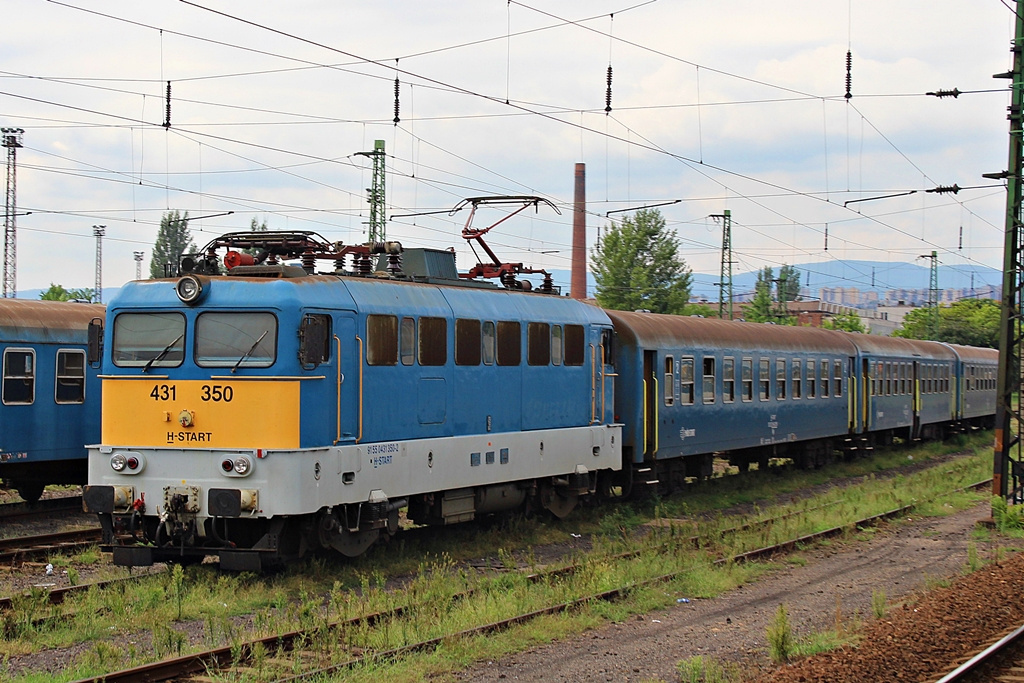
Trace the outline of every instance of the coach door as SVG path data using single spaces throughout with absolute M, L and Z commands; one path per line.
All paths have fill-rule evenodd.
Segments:
M 658 398 L 659 394 L 658 381 L 656 373 L 656 351 L 650 350 L 645 350 L 643 359 L 644 395 L 643 399 L 644 407 L 644 427 L 643 431 L 644 443 L 644 459 L 655 459 L 658 449 Z

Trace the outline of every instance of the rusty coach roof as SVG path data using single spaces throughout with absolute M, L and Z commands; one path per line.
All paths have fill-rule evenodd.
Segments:
M 103 318 L 105 309 L 103 305 L 63 302 L 9 299 L 0 299 L 0 333 L 4 342 L 21 341 L 70 341 L 74 339 L 84 343 L 88 324 L 94 318 Z M 68 330 L 72 330 L 74 334 L 69 334 Z
M 925 341 L 883 336 L 840 332 L 845 336 L 863 353 L 910 356 L 936 360 L 953 360 L 956 356 L 948 345 L 931 341 Z
M 945 345 L 950 347 L 959 357 L 963 362 L 973 362 L 998 363 L 999 351 L 995 349 L 978 347 L 973 347 L 949 343 Z
M 786 326 L 722 320 L 718 319 L 606 310 L 607 315 L 611 318 L 619 335 L 645 348 L 675 348 L 682 343 L 704 346 L 725 345 L 738 349 L 772 349 L 844 354 L 853 355 L 856 349 L 846 335 L 818 328 Z

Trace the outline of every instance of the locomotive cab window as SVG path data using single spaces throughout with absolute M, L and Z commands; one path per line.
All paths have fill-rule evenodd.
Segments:
M 331 319 L 329 315 L 321 314 L 306 314 L 303 318 L 300 327 L 300 348 L 299 353 L 300 363 L 304 366 L 315 366 L 329 361 L 331 345 Z
M 694 358 L 682 358 L 680 361 L 680 404 L 690 405 L 694 403 Z
M 112 357 L 114 365 L 121 367 L 179 367 L 183 361 L 185 344 L 185 317 L 179 313 L 121 313 L 115 318 L 113 328 Z
M 444 366 L 447 361 L 447 319 L 435 317 L 420 317 L 419 322 L 419 329 L 418 360 L 421 366 Z
M 469 366 L 476 366 L 481 364 L 481 321 L 472 319 L 456 319 L 455 328 L 455 359 L 456 365 Z
M 265 312 L 207 312 L 198 315 L 195 326 L 195 356 L 196 364 L 203 367 L 270 367 L 276 361 L 277 319 L 273 314 Z
M 83 351 L 75 350 L 62 350 L 57 352 L 57 363 L 55 383 L 55 399 L 57 404 L 79 404 L 84 403 L 85 393 L 85 362 L 86 356 Z
M 716 359 L 713 357 L 703 357 L 703 402 L 707 404 L 715 402 L 716 398 L 715 376 L 716 372 Z
M 31 349 L 6 349 L 3 358 L 3 375 L 2 402 L 7 405 L 16 404 L 26 405 L 34 403 L 35 371 L 35 352 Z
M 564 365 L 569 366 L 583 366 L 585 358 L 585 342 L 584 327 L 580 325 L 566 325 L 564 331 Z M 610 334 L 606 330 L 602 337 L 602 342 L 604 346 L 604 361 L 607 365 L 612 363 L 610 343 Z M 607 335 L 607 341 L 604 340 Z

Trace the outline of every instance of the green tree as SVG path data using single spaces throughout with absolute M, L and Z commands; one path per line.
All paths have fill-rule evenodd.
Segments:
M 667 229 L 665 220 L 657 209 L 638 210 L 634 216 L 624 219 L 621 225 L 609 227 L 602 240 L 594 250 L 591 260 L 597 286 L 596 299 L 602 307 L 620 310 L 633 310 L 644 309 L 659 313 L 682 314 L 686 312 L 691 291 L 692 275 L 684 260 L 678 256 L 680 243 L 674 231 Z
M 250 232 L 268 232 L 268 225 L 265 218 L 261 223 L 255 216 L 251 218 L 250 227 Z M 248 248 L 241 250 L 245 253 L 254 256 L 258 254 L 260 250 L 255 248 Z
M 93 302 L 94 298 L 94 290 L 90 288 L 68 290 L 61 285 L 51 283 L 48 290 L 40 294 L 40 300 L 55 301 L 82 301 Z
M 1000 324 L 1000 303 L 991 299 L 965 299 L 948 306 L 940 306 L 938 331 L 936 341 L 983 347 L 998 348 L 998 343 Z M 926 306 L 910 311 L 904 319 L 902 328 L 894 332 L 893 336 L 915 339 L 929 339 L 931 312 Z
M 865 333 L 867 330 L 859 316 L 856 313 L 852 312 L 841 313 L 829 318 L 825 318 L 822 322 L 822 329 L 840 330 L 857 333 Z
M 188 211 L 182 217 L 177 210 L 168 212 L 162 217 L 158 234 L 153 248 L 150 269 L 151 278 L 164 278 L 165 264 L 171 264 L 176 269 L 182 254 L 193 252 L 196 248 L 192 242 L 188 226 Z
M 797 317 L 783 314 L 777 300 L 772 294 L 775 284 L 782 281 L 773 277 L 774 273 L 772 267 L 765 266 L 757 275 L 754 297 L 744 310 L 744 319 L 753 322 L 770 322 L 776 324 L 797 325 Z M 786 265 L 782 268 L 791 268 Z
M 778 284 L 779 300 L 787 302 L 796 301 L 800 299 L 799 295 L 800 287 L 800 272 L 796 267 L 785 264 L 779 269 Z

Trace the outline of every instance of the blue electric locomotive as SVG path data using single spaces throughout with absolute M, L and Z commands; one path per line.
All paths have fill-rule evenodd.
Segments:
M 91 304 L 3 299 L 0 303 L 0 349 L 3 355 L 3 377 L 0 392 L 0 478 L 15 488 L 23 499 L 36 502 L 47 484 L 84 484 L 86 480 L 86 443 L 95 443 L 100 433 L 99 383 L 96 366 L 87 361 L 88 329 L 91 321 L 102 322 L 105 307 Z

